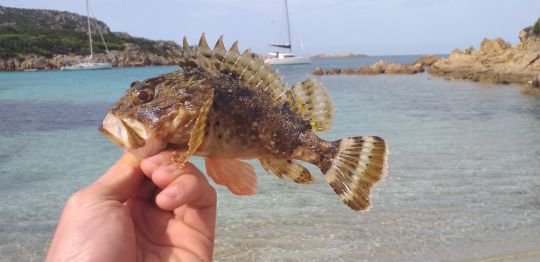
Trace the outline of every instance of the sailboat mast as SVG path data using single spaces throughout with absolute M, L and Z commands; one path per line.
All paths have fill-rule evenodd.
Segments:
M 90 17 L 89 0 L 86 0 L 87 17 L 88 31 L 89 38 L 90 52 L 91 52 L 90 57 L 92 60 L 93 56 L 93 50 L 92 37 L 91 32 Z
M 285 2 L 286 20 L 288 32 L 288 37 L 289 53 L 292 53 L 291 34 L 290 27 L 289 17 L 288 6 L 288 2 L 287 0 L 283 1 Z

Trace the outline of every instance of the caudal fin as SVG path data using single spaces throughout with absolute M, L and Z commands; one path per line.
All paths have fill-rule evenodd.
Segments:
M 385 142 L 382 138 L 375 136 L 364 136 L 360 137 L 352 137 L 332 142 L 331 159 L 323 161 L 330 164 L 322 168 L 325 178 L 338 195 L 341 201 L 356 211 L 365 210 L 370 208 L 369 196 L 374 184 L 385 177 L 387 173 L 387 146 Z

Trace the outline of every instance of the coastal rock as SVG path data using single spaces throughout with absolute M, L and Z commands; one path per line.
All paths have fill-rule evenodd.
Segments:
M 419 64 L 423 67 L 428 67 L 435 63 L 436 62 L 440 59 L 442 58 L 437 56 L 431 55 L 425 55 L 427 56 L 423 56 L 417 60 L 414 64 Z
M 21 63 L 21 61 L 17 58 L 8 58 L 10 59 L 0 60 L 0 70 L 4 71 L 8 71 L 15 70 L 15 68 L 19 68 Z
M 164 65 L 177 65 L 179 54 L 181 50 L 179 46 L 172 42 L 167 42 L 163 41 L 157 45 L 160 45 L 163 55 L 153 53 L 144 51 L 137 45 L 130 43 L 124 44 L 124 50 L 112 50 L 109 55 L 101 53 L 94 54 L 93 62 L 107 62 L 111 63 L 116 67 L 132 67 L 141 66 Z M 51 58 L 47 58 L 42 56 L 32 55 L 21 55 L 17 57 L 5 59 L 0 59 L 0 71 L 16 71 L 28 69 L 50 70 L 59 69 L 63 66 L 77 64 L 86 61 L 87 57 L 78 55 L 56 55 Z
M 529 82 L 540 73 L 540 38 L 536 35 L 523 31 L 519 33 L 520 43 L 514 46 L 500 38 L 491 40 L 485 39 L 481 42 L 480 50 L 476 51 L 471 48 L 462 52 L 458 50 L 452 52 L 448 58 L 441 59 L 433 64 L 428 71 L 431 74 L 438 76 L 476 81 L 500 83 L 518 83 L 525 84 Z
M 324 75 L 324 72 L 322 68 L 320 67 L 316 67 L 313 73 L 315 75 Z
M 481 43 L 480 48 L 480 52 L 481 52 L 487 55 L 497 55 L 503 53 L 503 52 L 511 47 L 510 43 L 509 43 L 505 41 L 501 38 L 496 38 L 492 40 L 484 39 Z M 472 50 L 471 52 L 468 52 L 468 54 L 472 54 Z
M 387 74 L 414 74 L 419 73 L 424 71 L 424 66 L 428 66 L 434 63 L 440 58 L 433 56 L 426 56 L 421 58 L 417 61 L 411 65 L 406 65 L 393 63 L 386 61 L 381 60 L 369 66 L 357 68 L 358 69 L 333 69 L 325 70 L 319 67 L 314 70 L 313 75 L 337 75 L 341 74 L 350 75 L 364 75 Z

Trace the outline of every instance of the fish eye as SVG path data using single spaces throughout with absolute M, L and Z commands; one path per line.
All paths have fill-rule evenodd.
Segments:
M 154 93 L 152 90 L 147 89 L 144 89 L 140 90 L 136 90 L 132 95 L 133 98 L 136 103 L 137 104 L 141 104 L 149 101 L 153 99 Z

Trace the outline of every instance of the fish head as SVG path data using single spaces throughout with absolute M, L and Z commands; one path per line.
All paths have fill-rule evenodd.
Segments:
M 128 149 L 141 157 L 147 157 L 158 153 L 165 148 L 173 140 L 179 144 L 183 141 L 186 147 L 189 139 L 189 131 L 192 127 L 196 117 L 197 109 L 188 88 L 179 81 L 172 81 L 166 77 L 163 76 L 149 79 L 142 82 L 137 81 L 133 82 L 126 92 L 109 111 L 98 129 L 105 136 L 118 146 Z

